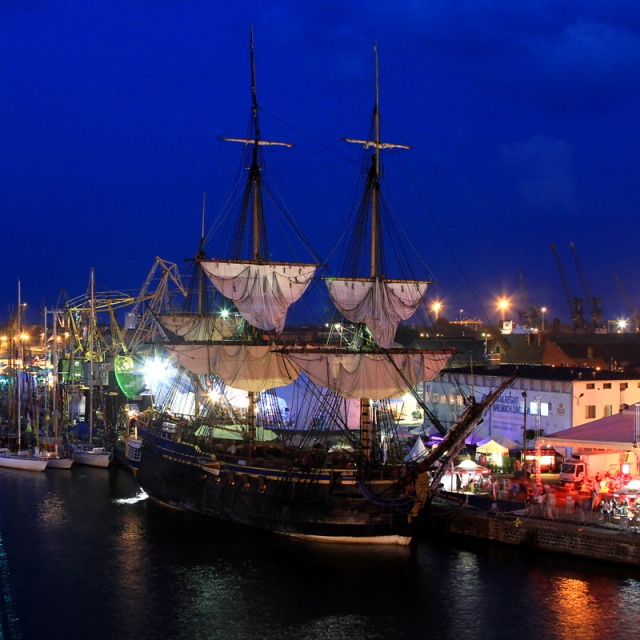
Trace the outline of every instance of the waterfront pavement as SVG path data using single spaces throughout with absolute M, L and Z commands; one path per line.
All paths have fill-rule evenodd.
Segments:
M 457 496 L 464 496 L 467 503 L 471 506 L 486 511 L 505 514 L 509 513 L 515 516 L 582 526 L 590 526 L 599 530 L 621 532 L 632 534 L 640 533 L 640 521 L 637 526 L 631 523 L 630 517 L 621 517 L 617 515 L 607 518 L 597 509 L 592 509 L 592 499 L 590 490 L 576 491 L 571 485 L 561 486 L 558 474 L 542 474 L 540 478 L 542 485 L 547 487 L 547 496 L 545 502 L 538 504 L 533 499 L 533 493 L 536 482 L 534 475 L 525 484 L 527 493 L 523 492 L 522 479 L 516 479 L 511 475 L 499 475 L 492 478 L 496 486 L 495 497 L 490 494 L 478 494 L 458 493 Z M 515 494 L 511 489 L 514 482 L 518 485 L 518 490 Z M 529 500 L 525 499 L 528 493 Z

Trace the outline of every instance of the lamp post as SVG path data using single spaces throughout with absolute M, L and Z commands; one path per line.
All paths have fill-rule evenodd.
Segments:
M 462 321 L 462 314 L 464 310 L 463 309 L 459 309 L 459 317 L 461 323 Z
M 524 400 L 523 411 L 523 439 L 522 460 L 523 472 L 525 471 L 526 459 L 526 427 L 527 405 L 527 392 L 523 390 L 522 394 L 521 394 Z
M 434 302 L 432 306 L 432 309 L 435 315 L 435 320 L 437 323 L 439 316 L 439 312 L 442 306 L 443 305 L 439 302 Z
M 484 339 L 484 355 L 487 356 L 488 354 L 488 341 L 491 337 L 491 334 L 487 333 L 483 333 L 482 335 Z
M 545 327 L 545 314 L 547 310 L 547 309 L 544 305 L 542 308 L 541 306 L 542 320 L 542 325 L 541 329 L 542 333 L 544 333 Z

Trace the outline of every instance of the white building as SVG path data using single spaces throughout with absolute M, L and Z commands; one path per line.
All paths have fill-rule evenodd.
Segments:
M 541 435 L 547 435 L 618 413 L 625 407 L 640 401 L 640 377 L 631 377 L 627 374 L 572 367 L 521 366 L 520 376 L 509 389 L 504 392 L 493 405 L 474 435 L 475 441 L 488 437 L 505 436 L 518 443 L 522 443 L 525 430 L 535 430 Z M 464 397 L 473 396 L 479 401 L 499 385 L 500 381 L 514 370 L 513 365 L 493 369 L 482 367 L 445 370 L 437 380 L 424 384 L 424 398 L 427 405 L 431 407 L 438 419 L 448 428 L 464 408 Z

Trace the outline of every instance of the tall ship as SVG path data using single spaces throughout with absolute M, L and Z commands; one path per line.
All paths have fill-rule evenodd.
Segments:
M 194 265 L 210 285 L 199 299 L 214 303 L 206 313 L 201 305 L 188 311 L 157 315 L 164 348 L 189 381 L 195 406 L 190 419 L 160 414 L 147 420 L 136 473 L 141 486 L 152 499 L 165 505 L 272 532 L 321 541 L 380 544 L 409 544 L 443 473 L 495 399 L 513 380 L 508 380 L 480 403 L 469 397 L 457 422 L 448 431 L 435 421 L 443 442 L 431 451 L 408 452 L 392 402 L 436 377 L 452 353 L 404 348 L 394 342 L 398 324 L 412 316 L 422 304 L 431 279 L 387 278 L 383 240 L 385 201 L 381 193 L 381 152 L 407 146 L 381 142 L 376 53 L 376 95 L 371 128 L 367 139 L 345 139 L 361 147 L 367 159 L 363 195 L 354 218 L 354 234 L 342 265 L 344 275 L 317 277 L 318 261 L 274 261 L 268 242 L 265 216 L 264 149 L 279 144 L 261 139 L 252 36 L 251 41 L 252 108 L 248 136 L 228 140 L 244 146 L 247 176 L 230 248 L 225 258 L 207 259 L 202 244 Z M 283 331 L 290 307 L 317 286 L 324 286 L 336 310 L 325 340 L 298 342 L 285 339 Z M 291 405 L 283 409 L 277 398 L 287 392 Z M 233 393 L 242 395 L 241 408 L 228 400 Z

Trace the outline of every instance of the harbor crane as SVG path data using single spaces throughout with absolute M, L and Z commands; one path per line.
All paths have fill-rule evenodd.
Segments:
M 570 245 L 585 297 L 590 307 L 590 314 L 591 324 L 594 330 L 602 326 L 602 314 L 601 299 L 597 297 L 592 296 L 589 288 L 587 282 L 585 275 L 578 257 L 577 251 L 573 242 L 571 242 Z
M 522 271 L 518 269 L 520 285 L 522 297 L 522 301 L 525 307 L 525 311 L 520 313 L 520 324 L 527 324 L 532 328 L 538 324 L 539 318 L 539 312 L 537 307 L 530 305 L 523 278 Z
M 576 297 L 572 297 L 566 277 L 563 269 L 554 243 L 551 243 L 551 247 L 560 276 L 567 303 L 569 308 L 573 324 L 575 330 L 580 330 L 584 328 L 585 324 L 582 305 L 583 301 L 582 298 Z
M 638 313 L 638 307 L 634 306 L 631 301 L 619 278 L 615 272 L 613 275 L 617 283 L 620 293 L 628 308 L 628 310 L 633 319 L 635 325 L 634 332 L 640 331 L 640 317 Z

